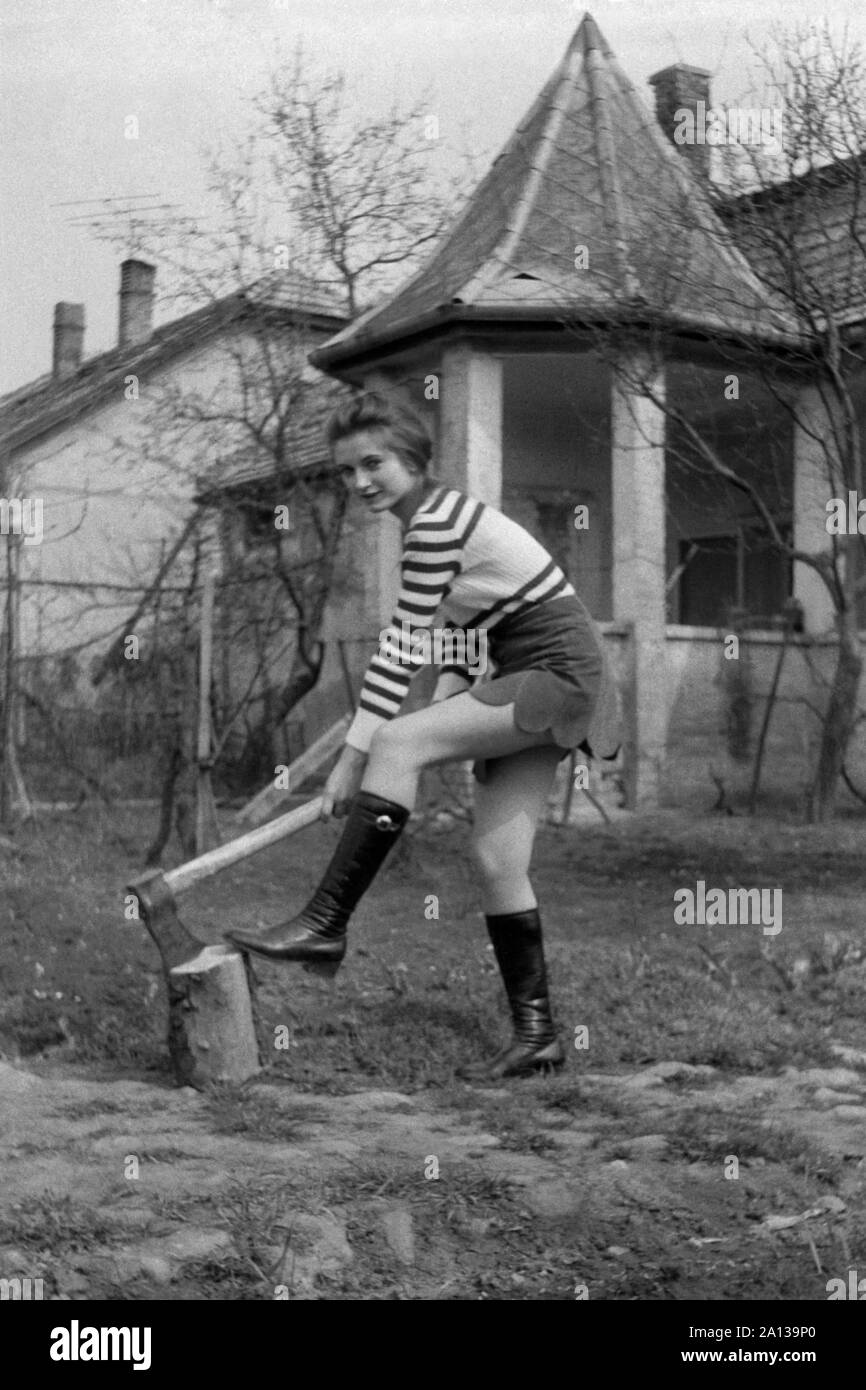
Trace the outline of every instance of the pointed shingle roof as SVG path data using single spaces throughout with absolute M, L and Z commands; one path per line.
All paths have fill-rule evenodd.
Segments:
M 652 316 L 676 327 L 745 333 L 758 339 L 785 340 L 796 331 L 783 306 L 772 301 L 679 152 L 674 149 L 621 69 L 592 17 L 586 13 L 561 62 L 426 264 L 386 301 L 367 312 L 313 354 L 316 363 L 328 367 L 454 318 L 568 320 Z M 575 268 L 577 247 L 586 247 L 586 268 Z

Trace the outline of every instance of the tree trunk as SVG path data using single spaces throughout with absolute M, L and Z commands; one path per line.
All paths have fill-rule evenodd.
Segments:
M 337 550 L 347 506 L 347 493 L 342 489 L 337 492 L 330 515 L 318 529 L 322 552 L 313 581 L 307 587 L 295 585 L 283 563 L 279 540 L 275 541 L 275 566 L 297 616 L 296 643 L 287 682 L 279 691 L 267 690 L 261 722 L 248 735 L 240 760 L 245 785 L 258 785 L 273 773 L 274 762 L 273 749 L 275 732 L 289 713 L 318 683 L 324 659 L 324 647 L 320 636 L 335 569 Z
M 756 811 L 761 775 L 769 728 L 775 707 L 781 676 L 793 629 L 790 624 L 786 624 L 775 668 L 767 698 L 755 755 L 748 805 L 749 814 L 754 815 Z
M 315 638 L 311 649 L 306 640 L 299 642 L 293 659 L 288 681 L 277 697 L 272 710 L 272 726 L 276 727 L 305 695 L 314 688 L 318 681 L 323 661 L 324 646 Z
M 161 856 L 171 834 L 172 820 L 176 782 L 183 765 L 183 757 L 180 731 L 175 729 L 162 784 L 159 826 L 155 838 L 146 852 L 145 863 L 149 869 L 159 864 Z
M 18 553 L 14 536 L 8 535 L 6 551 L 6 574 L 7 586 L 5 616 L 5 669 L 2 707 L 3 717 L 2 744 L 2 776 L 0 780 L 0 819 L 4 822 L 11 818 L 16 796 L 24 819 L 32 815 L 32 808 L 19 764 L 17 745 L 17 716 L 18 700 L 17 677 L 18 639 Z
M 859 686 L 863 663 L 857 626 L 855 605 L 851 604 L 839 616 L 839 650 L 826 714 L 823 722 L 817 768 L 809 800 L 808 815 L 809 821 L 824 822 L 832 818 L 835 808 L 836 795 L 849 742 L 856 722 Z
M 283 688 L 265 701 L 265 711 L 261 721 L 248 735 L 240 760 L 245 784 L 259 786 L 267 777 L 272 777 L 274 768 L 273 753 L 274 732 L 286 716 L 317 684 L 323 661 L 324 649 L 321 643 L 315 643 L 312 654 L 307 654 L 306 645 L 299 642 L 294 654 L 288 680 Z

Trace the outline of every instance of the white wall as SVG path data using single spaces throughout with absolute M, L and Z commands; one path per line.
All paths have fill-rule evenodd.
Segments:
M 180 420 L 171 403 L 176 397 L 206 403 L 214 415 L 224 415 L 238 396 L 237 352 L 253 349 L 238 335 L 208 342 L 137 383 L 119 380 L 114 398 L 52 436 L 18 452 L 14 460 L 19 494 L 44 500 L 44 537 L 41 544 L 20 546 L 22 590 L 21 647 L 24 656 L 53 653 L 87 644 L 86 652 L 97 652 L 115 635 L 158 566 L 161 543 L 169 547 L 190 514 L 197 476 L 205 475 L 245 437 L 222 421 L 190 423 Z M 44 586 L 44 581 L 95 585 L 94 591 Z M 129 593 L 99 588 L 103 584 L 129 585 Z

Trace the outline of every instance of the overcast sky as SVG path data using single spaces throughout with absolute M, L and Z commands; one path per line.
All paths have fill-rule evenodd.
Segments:
M 204 146 L 230 141 L 250 121 L 249 95 L 266 83 L 269 73 L 302 36 L 309 54 L 347 72 L 370 111 L 430 86 L 443 134 L 459 144 L 470 131 L 477 147 L 494 155 L 560 59 L 586 7 L 563 0 L 2 0 L 0 7 L 0 120 L 4 134 L 0 156 L 0 251 L 2 255 L 0 392 L 12 389 L 50 370 L 52 306 L 62 299 L 86 303 L 86 355 L 112 347 L 116 341 L 118 252 L 67 220 L 77 211 L 59 203 L 153 194 L 193 215 L 202 209 Z M 866 44 L 866 8 L 861 0 L 825 0 L 819 11 L 810 0 L 594 0 L 590 10 L 625 70 L 652 102 L 647 76 L 677 60 L 712 70 L 714 100 L 733 102 L 743 95 L 750 43 L 760 49 L 772 25 L 803 23 L 822 15 Z M 123 122 L 133 113 L 139 120 L 139 139 L 125 139 Z

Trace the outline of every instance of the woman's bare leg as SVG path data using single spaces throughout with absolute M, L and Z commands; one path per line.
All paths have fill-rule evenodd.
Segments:
M 527 733 L 514 726 L 513 705 L 497 706 L 486 705 L 468 694 L 462 694 L 417 712 L 396 718 L 383 725 L 374 736 L 361 788 L 410 809 L 414 807 L 420 774 L 423 768 L 447 761 L 506 757 L 532 748 L 553 747 L 549 732 Z
M 482 908 L 489 915 L 523 912 L 536 906 L 536 899 L 529 878 L 529 869 L 537 826 L 545 807 L 552 787 L 561 750 L 555 747 L 534 747 L 506 757 L 489 765 L 487 782 L 475 785 L 473 854 L 482 879 Z
M 553 746 L 527 749 L 489 764 L 487 781 L 476 790 L 473 851 L 481 874 L 483 901 L 488 929 L 508 1001 L 514 1027 L 512 1040 L 490 1061 L 465 1065 L 460 1071 L 468 1080 L 494 1081 L 506 1077 L 556 1069 L 565 1062 L 551 1012 L 541 922 L 528 873 L 536 830 L 554 779 L 559 750 Z

